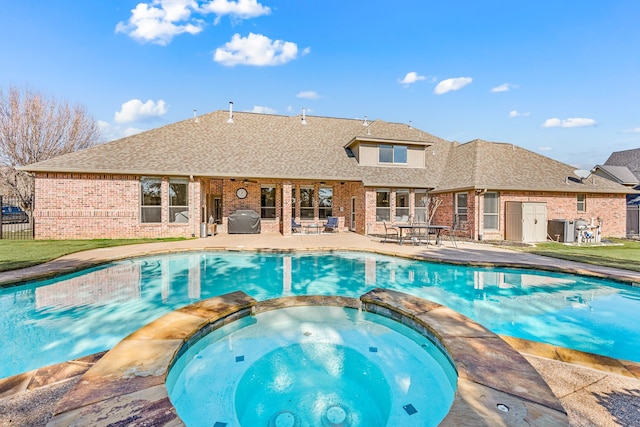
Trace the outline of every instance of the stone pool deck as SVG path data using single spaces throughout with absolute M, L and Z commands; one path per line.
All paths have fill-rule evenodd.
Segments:
M 178 242 L 145 244 L 102 249 L 72 254 L 42 265 L 18 271 L 0 273 L 0 285 L 43 277 L 49 277 L 94 265 L 128 257 L 168 252 L 208 249 L 243 250 L 360 250 L 436 261 L 480 265 L 495 265 L 519 267 L 534 267 L 611 278 L 633 284 L 640 284 L 640 273 L 594 266 L 521 253 L 477 243 L 444 241 L 442 246 L 417 246 L 382 243 L 376 238 L 348 233 L 327 235 L 283 237 L 279 235 L 224 235 Z M 532 342 L 502 337 L 530 362 L 547 383 L 568 414 L 569 424 L 575 426 L 640 425 L 640 364 L 615 360 Z M 95 365 L 101 366 L 102 354 L 52 367 L 48 367 L 0 381 L 0 426 L 33 425 L 45 425 L 54 412 L 54 408 L 69 401 L 75 389 L 82 386 L 83 374 L 89 375 Z M 520 425 L 517 419 L 503 420 L 500 425 Z M 493 381 L 506 381 L 497 373 L 492 373 Z M 476 420 L 470 419 L 468 425 L 477 425 Z M 153 425 L 141 422 L 136 425 Z

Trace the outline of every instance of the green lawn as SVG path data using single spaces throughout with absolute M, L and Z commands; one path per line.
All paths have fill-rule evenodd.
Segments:
M 617 245 L 603 246 L 599 246 L 586 244 L 581 246 L 571 246 L 553 242 L 543 243 L 538 243 L 535 247 L 529 248 L 518 248 L 527 252 L 551 257 L 587 263 L 636 271 L 640 271 L 640 242 L 624 239 L 608 239 Z
M 182 238 L 168 238 L 166 239 L 107 239 L 83 240 L 0 240 L 0 272 L 5 271 L 28 267 L 46 262 L 71 253 L 92 249 L 151 242 L 185 240 Z

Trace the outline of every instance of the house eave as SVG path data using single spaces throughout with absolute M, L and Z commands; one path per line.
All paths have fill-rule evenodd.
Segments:
M 479 185 L 473 186 L 440 189 L 436 187 L 432 192 L 435 194 L 471 191 L 494 191 L 499 192 L 503 191 L 522 192 L 535 192 L 558 193 L 571 193 L 578 194 L 582 193 L 611 194 L 633 194 L 640 193 L 640 191 L 623 189 L 601 188 L 594 187 L 582 188 L 565 188 L 561 187 L 535 188 L 530 188 L 514 186 L 494 186 L 488 185 L 486 186 Z
M 384 143 L 388 144 L 393 143 L 408 145 L 427 147 L 432 146 L 433 142 L 426 141 L 410 140 L 393 139 L 356 136 L 347 143 L 343 148 L 350 148 L 358 143 Z

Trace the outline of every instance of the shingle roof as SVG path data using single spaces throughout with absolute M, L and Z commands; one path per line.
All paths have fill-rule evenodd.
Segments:
M 308 179 L 375 181 L 379 184 L 380 176 L 386 176 L 390 183 L 413 186 L 434 187 L 440 167 L 436 165 L 425 170 L 410 168 L 371 168 L 358 166 L 357 161 L 346 154 L 344 145 L 358 135 L 390 140 L 407 140 L 448 144 L 443 140 L 418 129 L 413 129 L 405 124 L 374 121 L 366 128 L 360 120 L 306 116 L 306 125 L 301 124 L 300 116 L 286 116 L 245 113 L 233 113 L 233 123 L 227 123 L 228 111 L 218 111 L 198 117 L 198 121 L 191 119 L 168 125 L 132 136 L 28 166 L 25 171 L 139 174 L 144 175 L 163 175 Z M 446 147 L 437 147 L 438 151 L 446 151 Z
M 581 180 L 575 175 L 573 167 L 511 144 L 475 140 L 455 147 L 451 154 L 441 180 L 436 187 L 436 192 L 454 191 L 468 189 L 517 190 L 528 191 L 624 193 L 628 191 L 623 186 L 601 177 L 593 175 L 586 179 Z
M 369 186 L 432 188 L 440 192 L 469 189 L 581 192 L 629 192 L 623 186 L 598 176 L 581 181 L 573 174 L 572 167 L 513 145 L 476 140 L 462 145 L 447 141 L 405 124 L 376 120 L 363 127 L 362 120 L 306 116 L 306 124 L 301 124 L 301 117 L 247 113 L 233 113 L 233 123 L 227 123 L 228 111 L 221 110 L 192 119 L 181 121 L 125 138 L 27 166 L 21 169 L 36 172 L 46 172 L 219 177 L 305 179 L 320 180 L 360 181 Z M 426 155 L 425 168 L 359 166 L 355 158 L 348 156 L 345 147 L 357 137 L 364 139 L 404 141 L 425 145 Z
M 628 185 L 633 186 L 639 184 L 640 182 L 639 178 L 634 175 L 627 166 L 598 165 L 594 169 L 596 173 L 600 174 L 606 178 L 611 179 L 623 185 Z
M 636 178 L 640 180 L 640 148 L 635 149 L 620 151 L 612 153 L 605 163 L 605 165 L 616 166 L 625 166 L 634 174 Z

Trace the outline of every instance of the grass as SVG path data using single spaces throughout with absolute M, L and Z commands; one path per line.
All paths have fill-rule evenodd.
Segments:
M 28 267 L 46 262 L 60 257 L 64 255 L 86 250 L 93 249 L 152 242 L 171 241 L 186 240 L 183 238 L 175 238 L 153 239 L 150 238 L 146 239 L 106 239 L 84 240 L 0 240 L 0 272 L 18 269 Z
M 553 242 L 539 243 L 534 247 L 524 248 L 521 247 L 516 249 L 531 253 L 541 255 L 562 259 L 604 266 L 624 269 L 636 271 L 640 271 L 640 242 L 626 239 L 609 239 L 614 245 L 600 246 L 586 244 L 581 246 L 571 246 Z

